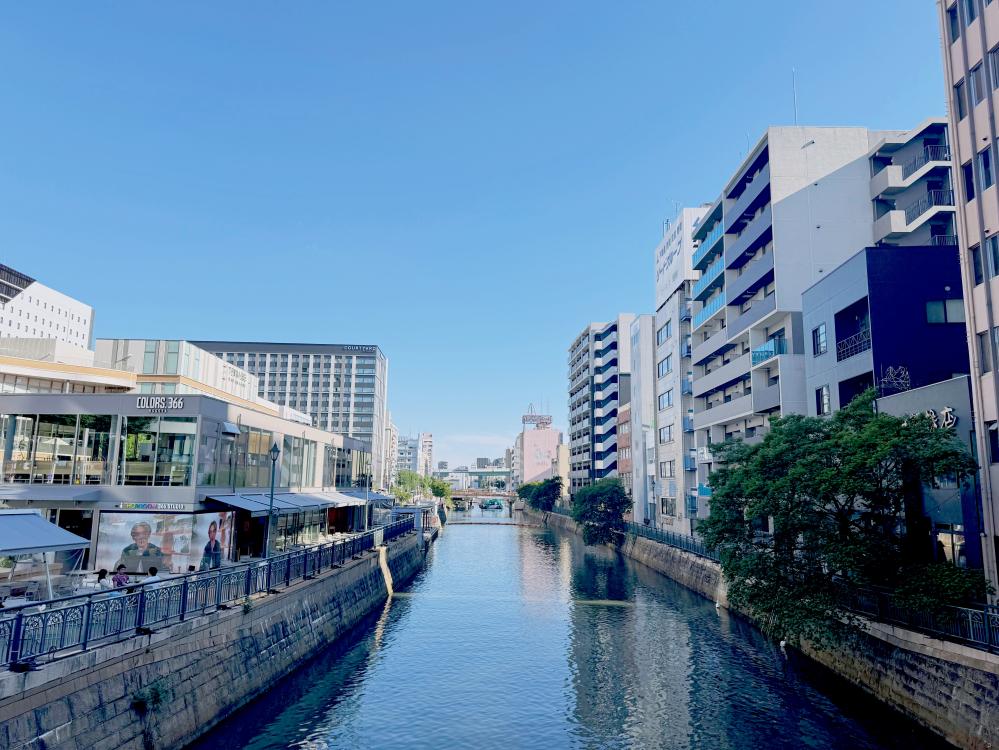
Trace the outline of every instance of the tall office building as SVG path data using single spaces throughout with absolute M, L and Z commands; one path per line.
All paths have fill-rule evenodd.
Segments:
M 636 520 L 643 521 L 646 517 L 654 526 L 691 534 L 698 518 L 707 516 L 708 507 L 698 496 L 694 455 L 692 379 L 693 375 L 691 336 L 692 300 L 695 294 L 703 295 L 704 291 L 692 268 L 694 228 L 706 213 L 709 206 L 681 209 L 667 227 L 663 239 L 655 249 L 656 291 L 652 365 L 648 369 L 654 379 L 654 414 L 653 421 L 655 449 L 653 487 L 641 509 L 636 503 Z
M 628 483 L 633 503 L 632 518 L 640 523 L 649 516 L 649 507 L 655 505 L 655 438 L 656 416 L 655 407 L 656 391 L 654 329 L 655 317 L 651 314 L 640 314 L 632 322 L 629 331 L 631 355 L 630 371 L 631 377 L 631 388 L 628 419 L 623 421 L 627 426 L 630 442 L 627 466 L 622 463 L 620 469 L 622 476 L 626 469 L 630 474 Z M 619 433 L 621 424 L 619 419 Z
M 902 137 L 904 131 L 879 132 L 860 127 L 788 127 L 768 127 L 694 230 L 695 249 L 691 263 L 701 274 L 693 289 L 692 343 L 694 416 L 699 496 L 709 496 L 708 479 L 713 463 L 709 445 L 730 438 L 760 440 L 772 417 L 788 413 L 806 413 L 801 295 L 806 288 L 873 241 L 874 221 L 870 151 L 887 137 Z M 926 210 L 902 210 L 906 224 L 925 223 L 937 210 L 925 202 Z M 898 218 L 889 210 L 886 224 Z
M 630 327 L 635 314 L 621 313 L 614 321 L 589 324 L 573 341 L 568 351 L 570 459 L 570 493 L 603 478 L 617 476 L 618 456 L 617 421 L 619 402 L 630 400 Z
M 195 345 L 258 377 L 258 395 L 270 401 L 309 414 L 316 428 L 356 438 L 371 451 L 373 483 L 377 487 L 386 487 L 389 481 L 383 446 L 386 431 L 388 362 L 378 346 L 370 345 L 349 345 L 207 341 L 192 341 Z
M 93 308 L 45 285 L 32 278 L 5 265 L 0 264 L 0 338 L 31 338 L 55 340 L 84 349 L 91 348 L 94 316 Z
M 396 462 L 396 473 L 404 471 L 418 472 L 420 464 L 420 443 L 418 438 L 400 437 L 398 443 Z
M 937 0 L 941 28 L 946 91 L 949 108 L 951 159 L 957 183 L 957 223 L 972 376 L 973 411 L 983 500 L 983 562 L 987 574 L 994 583 L 999 577 L 997 565 L 999 498 L 999 380 L 999 289 L 995 280 L 999 275 L 999 198 L 995 187 L 999 138 L 997 131 L 995 93 L 999 86 L 999 4 L 977 0 Z
M 433 473 L 433 437 L 431 433 L 420 433 L 418 439 L 419 450 L 418 465 L 417 472 L 423 476 L 430 477 Z
M 386 424 L 384 448 L 384 472 L 386 476 L 386 486 L 391 487 L 395 485 L 398 477 L 398 470 L 397 466 L 399 443 L 399 433 L 398 428 L 392 420 L 390 413 L 386 418 Z

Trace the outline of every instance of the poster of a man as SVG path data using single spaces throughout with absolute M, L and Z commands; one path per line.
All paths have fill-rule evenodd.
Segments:
M 130 533 L 132 543 L 123 548 L 118 561 L 114 567 L 125 565 L 126 570 L 130 572 L 145 572 L 151 567 L 163 567 L 165 563 L 165 558 L 161 549 L 150 541 L 152 533 L 152 526 L 143 520 L 132 525 Z

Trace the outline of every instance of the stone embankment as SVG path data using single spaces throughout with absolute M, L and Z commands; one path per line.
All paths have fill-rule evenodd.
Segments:
M 0 748 L 43 750 L 146 750 L 184 747 L 334 641 L 387 600 L 391 584 L 385 572 L 386 565 L 396 586 L 411 580 L 423 562 L 425 550 L 419 534 L 411 533 L 392 541 L 382 553 L 375 549 L 337 569 L 269 595 L 262 595 L 243 606 L 202 615 L 152 633 L 59 659 L 26 674 L 0 673 Z
M 873 622 L 851 648 L 821 650 L 805 645 L 802 650 L 805 655 L 961 748 L 980 750 L 999 747 L 999 656 L 890 625 Z M 619 549 L 623 553 L 723 606 L 727 606 L 726 586 L 720 567 L 717 562 L 648 539 L 630 537 Z M 523 511 L 525 521 L 579 533 L 578 525 L 571 518 L 553 513 L 544 516 L 528 508 Z

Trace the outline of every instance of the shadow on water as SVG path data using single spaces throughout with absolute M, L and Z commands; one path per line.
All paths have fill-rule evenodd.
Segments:
M 448 529 L 431 550 L 427 564 L 398 597 L 257 700 L 210 731 L 196 750 L 319 748 L 641 748 L 763 750 L 772 748 L 915 749 L 950 747 L 936 737 L 805 658 L 788 656 L 747 622 L 667 578 L 606 548 L 586 548 L 577 536 L 548 529 L 466 525 Z

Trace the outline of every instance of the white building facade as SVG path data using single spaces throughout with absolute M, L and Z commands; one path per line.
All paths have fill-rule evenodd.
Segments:
M 0 263 L 0 338 L 28 338 L 51 339 L 88 350 L 92 345 L 94 312 L 92 307 L 44 285 L 33 278 Z

